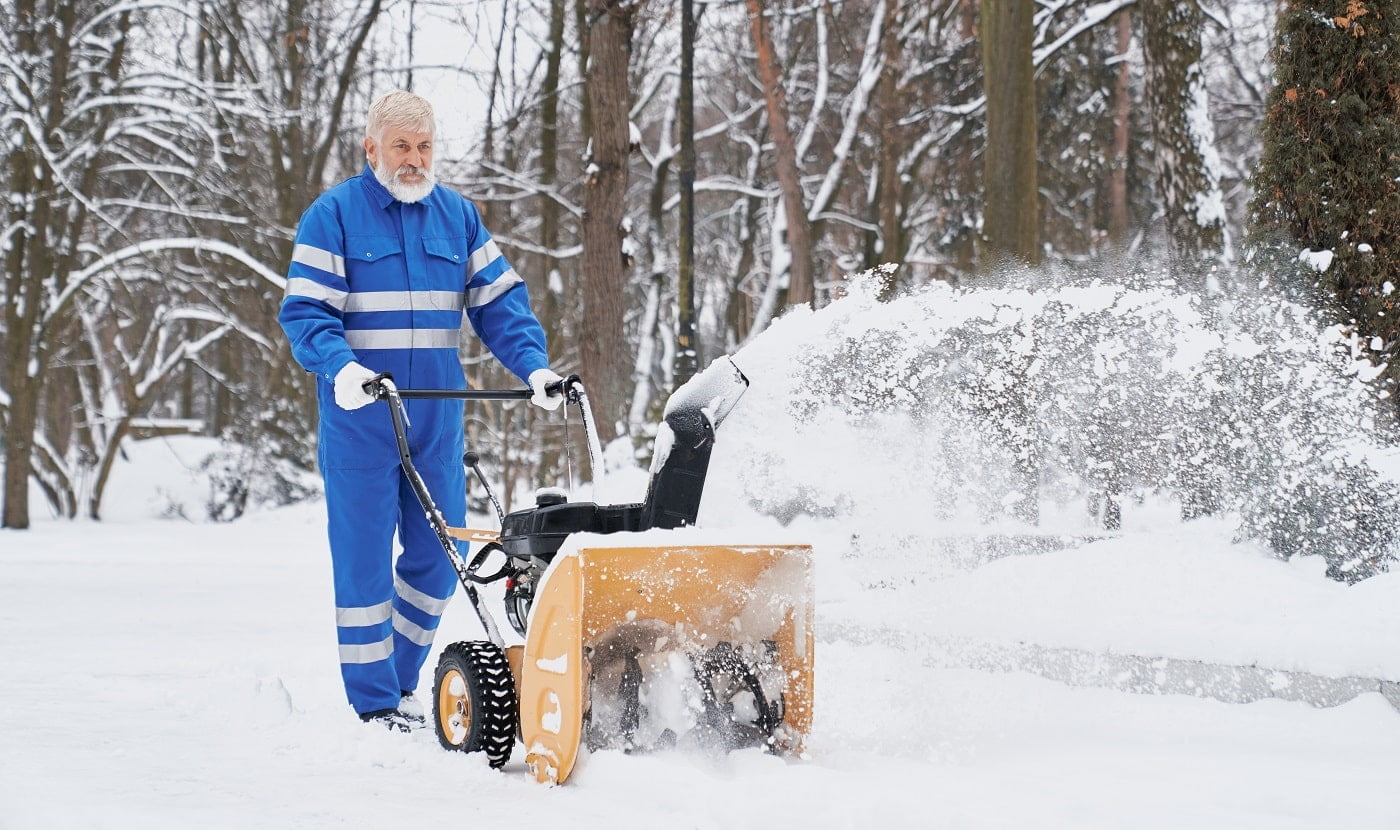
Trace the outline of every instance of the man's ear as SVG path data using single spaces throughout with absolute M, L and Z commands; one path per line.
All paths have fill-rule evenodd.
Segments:
M 363 141 L 363 145 L 366 155 L 368 161 L 372 167 L 377 166 L 377 148 L 373 139 L 366 137 Z

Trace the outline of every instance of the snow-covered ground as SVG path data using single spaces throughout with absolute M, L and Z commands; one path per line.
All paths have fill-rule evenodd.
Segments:
M 520 753 L 500 772 L 480 758 L 441 751 L 430 731 L 400 736 L 358 723 L 345 704 L 339 680 L 322 505 L 256 511 L 229 525 L 191 521 L 201 497 L 201 479 L 187 471 L 208 448 L 192 440 L 143 442 L 116 471 L 102 523 L 39 520 L 30 531 L 0 534 L 0 830 L 420 826 L 680 828 L 1378 828 L 1400 828 L 1400 695 L 1400 574 L 1381 575 L 1350 587 L 1325 579 L 1316 556 L 1282 562 L 1255 544 L 1232 542 L 1233 526 L 1223 518 L 1179 523 L 1170 503 L 1128 499 L 1121 533 L 1097 534 L 1047 501 L 1043 534 L 1008 526 L 952 527 L 929 521 L 915 486 L 879 463 L 823 468 L 840 434 L 816 450 L 783 423 L 782 402 L 759 391 L 781 360 L 752 355 L 744 368 L 756 385 L 722 429 L 701 523 L 742 537 L 780 532 L 812 541 L 817 567 L 816 719 L 805 759 L 780 759 L 749 750 L 726 756 L 593 754 L 564 787 L 546 788 L 528 780 Z M 880 497 L 860 508 L 799 517 L 784 528 L 752 510 L 755 461 L 732 453 L 760 443 L 795 476 Z M 447 611 L 436 645 L 479 637 L 478 624 L 461 597 Z M 430 687 L 432 656 L 419 689 Z
M 1007 558 L 933 575 L 921 563 L 843 550 L 848 529 L 815 520 L 788 530 L 810 531 L 818 556 L 817 714 L 808 759 L 788 761 L 748 751 L 720 759 L 675 755 L 589 757 L 568 785 L 550 790 L 530 782 L 518 758 L 498 773 L 477 758 L 442 752 L 429 731 L 403 737 L 360 725 L 345 707 L 339 685 L 321 507 L 307 506 L 259 513 L 227 526 L 148 518 L 90 523 L 39 522 L 32 531 L 0 535 L 0 665 L 0 828 L 363 827 L 461 821 L 485 826 L 746 827 L 1303 827 L 1392 828 L 1400 826 L 1400 715 L 1374 691 L 1330 709 L 1282 699 L 1240 704 L 1184 694 L 1137 694 L 1047 679 L 1032 671 L 987 665 L 977 657 L 1014 643 L 1400 680 L 1400 576 L 1381 576 L 1350 589 L 1323 579 L 1314 563 L 1277 561 L 1209 524 L 1157 524 L 1131 511 L 1122 536 L 1065 550 Z M 437 644 L 479 636 L 466 604 L 458 601 L 449 611 Z M 141 489 L 126 477 L 126 497 Z

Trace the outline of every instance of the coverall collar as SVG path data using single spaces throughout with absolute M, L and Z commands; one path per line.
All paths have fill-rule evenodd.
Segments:
M 396 200 L 392 195 L 377 178 L 370 164 L 366 162 L 361 178 L 363 187 L 371 201 L 381 209 L 385 209 Z

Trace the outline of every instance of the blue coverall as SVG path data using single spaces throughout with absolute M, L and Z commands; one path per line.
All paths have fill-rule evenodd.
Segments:
M 414 690 L 442 613 L 456 586 L 456 576 L 401 470 L 387 406 L 375 403 L 350 412 L 336 405 L 333 384 L 336 373 L 353 360 L 376 372 L 389 371 L 400 388 L 466 388 L 458 350 L 463 311 L 480 339 L 506 368 L 523 380 L 548 364 L 544 332 L 530 308 L 526 286 L 493 242 L 472 202 L 440 185 L 418 204 L 398 202 L 367 168 L 323 194 L 302 214 L 279 318 L 298 363 L 317 376 L 319 411 L 318 461 L 324 479 L 341 670 L 349 702 L 359 714 L 398 707 L 402 692 Z M 462 526 L 466 518 L 462 401 L 406 400 L 413 459 L 448 524 Z M 397 529 L 402 551 L 395 562 L 391 542 Z

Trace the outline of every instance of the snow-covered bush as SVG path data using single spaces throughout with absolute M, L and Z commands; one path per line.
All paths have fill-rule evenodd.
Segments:
M 312 472 L 302 469 L 290 461 L 253 447 L 224 440 L 200 465 L 201 472 L 208 477 L 209 489 L 205 506 L 207 518 L 216 521 L 231 521 L 240 517 L 251 506 L 282 506 L 302 501 L 319 493 L 321 488 L 319 478 Z
M 796 436 L 808 435 L 821 459 L 812 465 L 760 447 L 751 448 L 766 469 L 744 473 L 752 504 L 773 514 L 839 513 L 870 500 L 912 504 L 933 522 L 1035 521 L 1042 502 L 1094 504 L 1101 518 L 1125 494 L 1151 492 L 1178 497 L 1184 519 L 1213 513 L 1237 518 L 1240 536 L 1263 540 L 1281 555 L 1314 554 L 1326 557 L 1332 577 L 1355 580 L 1374 573 L 1394 557 L 1400 537 L 1400 496 L 1370 461 L 1387 444 L 1389 419 L 1376 408 L 1376 390 L 1364 381 L 1374 371 L 1339 328 L 1323 329 L 1307 307 L 1265 296 L 1201 298 L 1147 274 L 1105 279 L 1047 272 L 1036 274 L 1057 284 L 1036 289 L 928 287 L 890 303 L 879 303 L 870 280 L 853 279 L 849 295 L 822 311 L 786 319 L 735 359 L 756 383 L 777 383 Z

